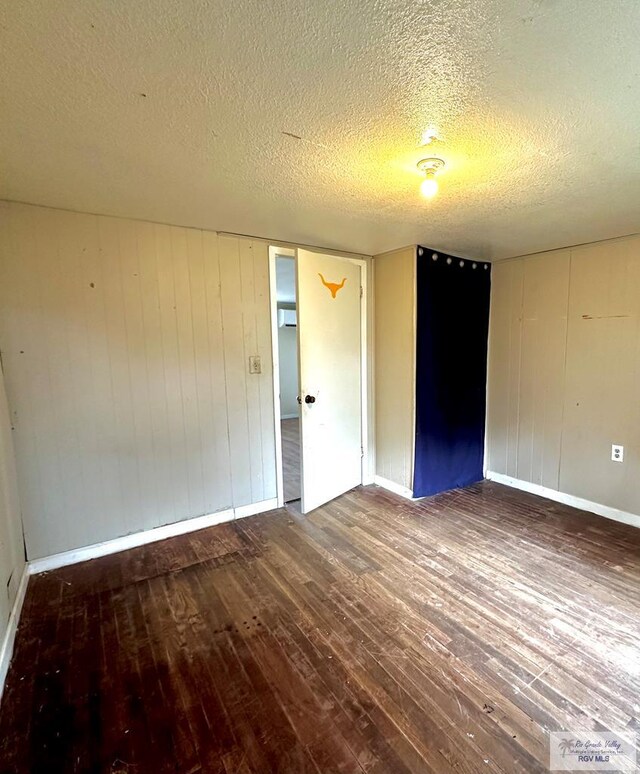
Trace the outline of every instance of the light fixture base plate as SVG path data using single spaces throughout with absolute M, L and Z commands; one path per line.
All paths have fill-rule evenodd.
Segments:
M 421 160 L 417 163 L 418 169 L 425 174 L 434 174 L 444 168 L 445 164 L 443 159 L 435 157 L 429 157 Z

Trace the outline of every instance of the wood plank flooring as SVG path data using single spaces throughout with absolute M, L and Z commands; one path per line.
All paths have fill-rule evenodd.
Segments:
M 640 531 L 488 482 L 413 504 L 375 487 L 359 488 L 306 517 L 282 509 L 34 577 L 30 582 L 0 715 L 0 771 L 5 772 L 85 772 L 134 773 L 361 772 L 526 773 L 547 771 L 547 730 L 620 729 L 633 738 L 637 732 L 640 697 Z
M 281 420 L 281 429 L 283 460 L 283 471 L 284 499 L 285 503 L 300 499 L 301 495 L 301 474 L 299 418 Z

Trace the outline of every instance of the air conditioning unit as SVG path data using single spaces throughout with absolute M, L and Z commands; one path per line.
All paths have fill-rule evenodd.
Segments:
M 297 327 L 297 314 L 295 309 L 278 309 L 278 327 Z

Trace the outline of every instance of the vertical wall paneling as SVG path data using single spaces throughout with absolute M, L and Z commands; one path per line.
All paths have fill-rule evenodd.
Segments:
M 206 480 L 211 482 L 210 491 L 224 493 L 223 499 L 228 502 L 232 502 L 231 473 L 229 458 L 229 433 L 227 412 L 220 412 L 218 406 L 227 406 L 227 390 L 225 374 L 223 336 L 219 335 L 223 328 L 221 297 L 221 284 L 217 235 L 210 232 L 198 232 L 202 235 L 203 255 L 204 295 L 202 299 L 204 322 L 206 326 L 206 341 L 202 340 L 202 351 L 200 362 L 203 369 L 201 376 L 203 383 L 203 396 L 208 399 L 209 407 L 207 414 L 210 424 L 208 435 L 211 449 L 206 461 L 204 473 Z M 270 443 L 270 438 L 267 434 L 263 439 L 264 443 Z M 207 507 L 208 512 L 214 510 L 212 501 Z
M 261 446 L 262 476 L 262 487 L 260 499 L 265 500 L 277 496 L 274 416 L 273 373 L 270 311 L 269 247 L 265 242 L 253 241 L 252 248 L 254 275 L 254 303 L 251 317 L 256 327 L 256 350 L 250 354 L 261 354 L 262 375 L 251 375 L 247 378 L 258 381 L 259 389 L 259 410 L 260 434 L 263 440 Z
M 11 611 L 14 604 L 24 567 L 24 555 L 22 530 L 10 417 L 4 386 L 2 369 L 0 367 L 0 654 L 7 630 Z M 2 691 L 3 672 L 6 663 L 0 662 L 0 695 Z
M 518 432 L 518 420 L 520 404 L 520 374 L 522 337 L 521 333 L 523 282 L 524 272 L 522 263 L 509 261 L 495 263 L 492 268 L 492 278 L 488 378 L 487 426 L 490 430 L 491 443 L 487 444 L 488 467 L 493 470 L 497 467 L 512 476 L 516 476 L 519 439 Z
M 129 360 L 125 298 L 122 288 L 122 267 L 119 220 L 110 218 L 99 218 L 98 226 L 100 278 L 94 283 L 97 296 L 90 303 L 104 305 L 106 328 L 106 342 L 92 341 L 98 356 L 108 361 L 111 393 L 107 398 L 108 405 L 93 407 L 102 424 L 97 438 L 97 455 L 111 457 L 117 461 L 120 508 L 110 511 L 108 505 L 115 506 L 115 502 L 96 502 L 88 517 L 94 520 L 93 532 L 96 536 L 95 542 L 106 539 L 112 528 L 117 536 L 145 528 L 140 516 L 142 505 L 134 407 L 134 402 L 131 398 L 131 371 Z M 36 543 L 29 546 L 34 558 L 71 547 L 88 544 L 86 538 L 81 541 L 73 532 L 65 537 L 65 544 L 47 551 L 48 541 L 41 539 L 41 546 Z M 85 505 L 78 503 L 71 513 L 85 514 Z M 106 427 L 106 417 L 113 414 L 114 425 L 111 431 Z M 29 212 L 24 215 L 35 219 L 38 214 Z M 55 392 L 50 396 L 54 402 L 59 398 Z M 104 508 L 104 518 L 95 513 Z M 39 324 L 47 324 L 44 313 Z M 48 458 L 43 458 L 43 465 L 49 464 Z M 128 527 L 132 520 L 135 524 L 134 528 Z
M 172 226 L 154 225 L 154 246 L 158 292 L 158 333 L 162 355 L 161 371 L 158 375 L 161 389 L 159 399 L 166 420 L 165 455 L 169 462 L 170 471 L 168 483 L 171 490 L 167 505 L 178 520 L 179 514 L 190 512 L 189 461 L 182 382 L 178 330 L 178 314 L 172 255 Z M 219 492 L 227 494 L 220 499 L 231 502 L 230 491 L 221 488 Z M 175 486 L 175 480 L 187 482 L 187 486 Z M 215 259 L 212 263 L 212 275 L 216 272 Z M 214 349 L 211 356 L 214 361 L 216 354 Z M 223 372 L 222 361 L 217 360 Z
M 569 283 L 570 251 L 560 251 L 551 256 L 546 255 L 536 256 L 524 262 L 524 284 L 522 300 L 522 327 L 520 364 L 520 411 L 518 439 L 517 477 L 550 488 L 557 488 L 560 462 L 560 446 L 563 406 L 564 368 L 567 328 L 567 316 L 566 311 Z
M 8 398 L 13 415 L 14 441 L 29 558 L 36 558 L 228 508 L 242 506 L 276 497 L 275 460 L 269 304 L 268 247 L 264 243 L 188 229 L 3 202 L 0 223 L 0 338 Z M 248 355 L 261 356 L 262 374 L 248 374 Z
M 227 389 L 228 423 L 232 493 L 234 504 L 241 505 L 252 501 L 248 405 L 246 386 L 246 367 L 244 353 L 244 334 L 242 322 L 243 312 L 240 258 L 240 246 L 237 239 L 224 236 L 219 238 L 220 269 L 222 296 L 222 311 L 224 330 L 224 351 Z
M 171 227 L 172 256 L 178 348 L 178 358 L 177 367 L 180 377 L 186 452 L 188 462 L 187 473 L 189 484 L 189 508 L 192 513 L 204 513 L 204 465 L 202 457 L 201 420 L 196 366 L 194 321 L 192 307 L 190 275 L 195 249 L 186 229 Z
M 640 237 L 579 247 L 572 250 L 572 265 L 567 350 L 565 408 L 560 476 L 560 489 L 631 513 L 640 514 Z M 624 463 L 611 461 L 611 447 L 613 443 L 625 446 Z
M 257 328 L 254 317 L 247 312 L 254 307 L 256 290 L 255 286 L 253 246 L 251 242 L 246 241 L 239 244 L 240 276 L 240 294 L 239 303 L 241 316 L 243 371 L 247 374 L 250 355 L 258 353 L 257 340 Z M 251 421 L 249 414 L 249 406 L 255 407 L 258 413 L 254 415 L 254 421 L 258 421 L 258 431 L 261 425 L 260 418 L 261 405 L 260 398 L 260 378 L 245 377 L 245 388 L 248 430 L 248 447 L 250 494 L 249 502 L 262 500 L 263 482 L 262 455 L 259 432 L 252 432 Z
M 158 330 L 145 331 L 143 324 L 139 259 L 138 222 L 119 219 L 114 221 L 118 237 L 120 280 L 123 306 L 125 337 L 123 344 L 127 354 L 128 395 L 133 419 L 133 431 L 137 477 L 137 509 L 136 516 L 143 530 L 152 526 L 155 511 L 160 503 L 157 497 L 157 480 L 155 476 L 152 419 L 158 408 L 151 404 L 150 382 L 146 358 L 146 338 L 155 338 Z M 195 484 L 189 491 L 196 491 Z
M 35 314 L 30 310 L 31 303 L 27 293 L 15 291 L 12 295 L 14 315 L 3 315 L 3 305 L 0 300 L 0 312 L 3 329 L 7 334 L 0 339 L 0 350 L 3 362 L 5 387 L 8 392 L 8 374 L 10 369 L 22 368 L 24 377 L 21 391 L 25 402 L 33 403 L 33 412 L 41 422 L 38 430 L 33 425 L 24 427 L 17 406 L 10 406 L 10 412 L 15 452 L 20 447 L 25 457 L 31 461 L 28 487 L 21 471 L 17 470 L 23 512 L 38 512 L 44 508 L 43 492 L 48 484 L 56 486 L 57 470 L 53 465 L 45 471 L 40 463 L 41 454 L 45 450 L 44 437 L 47 418 L 46 407 L 37 397 L 40 392 L 45 393 L 48 388 L 48 364 L 45 358 L 35 359 L 26 356 L 26 342 L 37 340 L 39 335 Z M 20 288 L 29 282 L 33 269 L 32 256 L 35 252 L 36 232 L 15 217 L 15 209 L 4 203 L 0 203 L 0 227 L 3 237 L 0 248 L 0 294 L 12 286 Z M 23 522 L 25 537 L 29 541 L 30 525 Z M 4 251 L 10 251 L 14 258 L 11 262 L 4 260 Z M 18 426 L 23 429 L 18 436 Z
M 500 262 L 494 265 L 490 346 L 488 442 L 488 470 L 629 513 L 640 513 L 640 359 L 640 237 L 629 237 Z M 611 444 L 625 445 L 624 463 L 611 461 Z
M 132 285 L 136 288 L 140 309 L 140 327 L 142 334 L 142 353 L 144 357 L 144 377 L 148 410 L 148 429 L 150 453 L 149 482 L 157 487 L 157 500 L 164 504 L 163 518 L 172 521 L 179 517 L 180 510 L 175 507 L 172 483 L 172 461 L 166 398 L 164 389 L 165 369 L 164 344 L 162 333 L 156 236 L 156 227 L 150 223 L 135 223 L 135 231 L 137 262 L 137 271 L 132 271 Z M 153 513 L 145 517 L 145 523 L 150 526 L 154 525 Z M 148 335 L 152 330 L 156 335 Z
M 518 421 L 520 406 L 520 379 L 522 336 L 522 300 L 524 285 L 524 277 L 523 266 L 513 267 L 508 276 L 510 302 L 507 306 L 507 315 L 506 319 L 509 350 L 512 354 L 508 371 L 507 392 L 507 416 L 506 453 L 507 469 L 511 471 L 510 475 L 515 475 L 517 468 L 517 454 L 519 442 L 519 428 Z M 493 266 L 492 268 L 492 289 L 493 287 Z
M 231 450 L 231 469 L 234 505 L 239 506 L 275 497 L 275 447 L 272 372 L 268 258 L 268 244 L 259 241 L 241 240 L 227 236 L 219 236 L 219 243 L 222 286 L 222 304 L 225 334 L 224 339 L 229 415 L 229 434 Z M 248 374 L 249 356 L 261 355 L 262 374 Z

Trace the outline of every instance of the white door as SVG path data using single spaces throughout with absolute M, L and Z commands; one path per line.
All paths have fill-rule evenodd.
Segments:
M 362 479 L 361 300 L 361 267 L 347 260 L 299 249 L 296 253 L 299 360 L 299 399 L 301 403 L 301 510 L 305 514 L 360 484 Z

